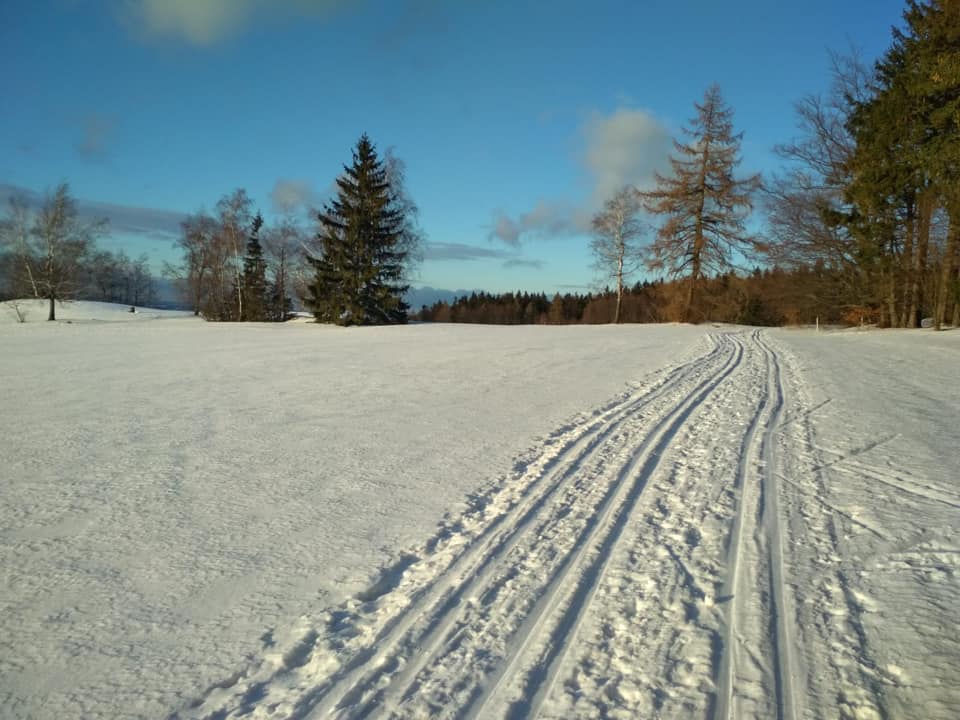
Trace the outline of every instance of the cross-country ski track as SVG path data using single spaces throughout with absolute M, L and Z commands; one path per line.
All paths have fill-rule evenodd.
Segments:
M 887 717 L 883 671 L 872 657 L 856 594 L 844 567 L 827 559 L 839 556 L 840 526 L 856 520 L 832 511 L 823 473 L 827 472 L 807 419 L 817 409 L 799 389 L 789 353 L 764 331 L 730 330 L 710 334 L 693 357 L 652 375 L 625 394 L 557 429 L 475 497 L 461 516 L 448 518 L 432 538 L 403 554 L 373 586 L 339 606 L 284 630 L 285 643 L 265 635 L 262 653 L 174 713 L 173 718 L 431 718 L 491 718 L 696 717 L 718 718 Z M 801 556 L 790 549 L 799 533 L 812 537 L 814 552 Z M 909 492 L 932 494 L 911 484 Z

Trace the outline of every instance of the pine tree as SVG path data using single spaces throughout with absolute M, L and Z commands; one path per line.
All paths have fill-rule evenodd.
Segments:
M 403 245 L 404 213 L 398 207 L 385 168 L 366 134 L 359 139 L 353 154 L 353 164 L 344 168 L 344 174 L 337 179 L 338 195 L 319 216 L 320 230 L 318 237 L 321 248 L 320 256 L 307 258 L 315 270 L 314 283 L 309 286 L 308 304 L 318 321 L 342 324 L 381 324 L 406 322 L 408 308 L 402 297 L 408 288 L 403 282 L 404 268 L 407 252 Z
M 263 254 L 263 250 L 259 238 L 259 234 L 264 222 L 259 211 L 253 220 L 243 263 L 243 278 L 242 285 L 243 301 L 241 306 L 243 313 L 240 319 L 252 322 L 263 322 L 266 318 L 266 306 L 268 302 L 266 276 L 266 265 Z
M 689 144 L 673 143 L 679 157 L 671 157 L 672 177 L 656 175 L 656 188 L 643 194 L 645 207 L 649 213 L 667 216 L 651 248 L 653 254 L 650 269 L 665 269 L 672 276 L 687 276 L 687 290 L 680 320 L 689 321 L 692 317 L 696 289 L 707 272 L 717 272 L 730 268 L 732 250 L 749 248 L 754 244 L 745 231 L 745 220 L 752 207 L 752 195 L 760 186 L 759 175 L 736 180 L 733 173 L 740 162 L 739 151 L 742 134 L 733 133 L 732 110 L 723 102 L 718 85 L 713 85 L 706 91 L 702 103 L 695 104 L 697 115 L 692 121 L 692 127 L 684 132 L 692 138 Z

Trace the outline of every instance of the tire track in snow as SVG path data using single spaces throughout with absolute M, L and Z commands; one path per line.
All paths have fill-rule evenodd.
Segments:
M 382 667 L 381 657 L 390 653 L 421 616 L 426 605 L 450 612 L 462 599 L 478 569 L 512 549 L 521 531 L 526 530 L 541 509 L 562 490 L 571 475 L 618 431 L 625 422 L 693 378 L 715 371 L 714 365 L 729 359 L 732 344 L 721 336 L 709 336 L 709 351 L 669 370 L 658 372 L 643 390 L 622 397 L 550 434 L 534 457 L 517 464 L 518 474 L 473 499 L 473 507 L 462 517 L 444 527 L 414 555 L 408 555 L 360 597 L 328 613 L 325 631 L 310 627 L 285 651 L 266 654 L 223 682 L 215 684 L 173 717 L 228 717 L 232 715 L 257 715 L 260 708 L 287 708 L 293 718 L 338 706 L 354 687 L 361 687 L 372 666 Z

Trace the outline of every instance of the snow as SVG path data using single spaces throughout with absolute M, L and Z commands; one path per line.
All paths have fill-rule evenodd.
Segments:
M 83 301 L 81 302 L 57 302 L 55 308 L 55 316 L 57 321 L 72 323 L 111 322 L 139 322 L 155 320 L 190 317 L 191 313 L 140 307 L 135 307 L 135 312 L 130 312 L 131 306 L 103 302 Z M 19 323 L 19 316 L 23 317 L 23 324 L 33 325 L 47 320 L 49 309 L 48 300 L 27 299 L 27 300 L 0 302 L 0 325 Z
M 801 331 L 689 326 L 505 327 L 446 325 L 343 329 L 306 325 L 207 324 L 193 317 L 78 303 L 57 310 L 65 322 L 0 323 L 0 454 L 0 716 L 7 717 L 466 717 L 955 717 L 960 700 L 955 684 L 960 497 L 956 451 L 960 333 Z
M 342 330 L 311 325 L 210 325 L 190 317 L 152 322 L 103 322 L 129 316 L 123 307 L 110 312 L 76 302 L 61 311 L 73 324 L 36 322 L 0 325 L 0 383 L 4 411 L 0 425 L 0 543 L 4 592 L 0 593 L 0 705 L 9 716 L 102 717 L 163 715 L 238 670 L 246 655 L 259 651 L 264 633 L 282 635 L 294 619 L 336 605 L 370 584 L 379 567 L 389 564 L 434 532 L 444 514 L 462 509 L 469 495 L 509 470 L 515 457 L 557 426 L 627 390 L 627 384 L 694 348 L 706 332 L 690 328 L 502 328 L 423 326 Z

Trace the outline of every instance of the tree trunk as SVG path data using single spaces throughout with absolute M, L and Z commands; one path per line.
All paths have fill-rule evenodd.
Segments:
M 952 283 L 958 248 L 958 235 L 960 235 L 960 228 L 958 224 L 960 217 L 951 215 L 946 249 L 944 255 L 935 316 L 935 329 L 940 330 L 945 322 L 949 296 L 952 290 Z
M 30 265 L 29 261 L 24 261 L 24 265 L 27 275 L 33 294 L 34 298 L 40 298 L 40 293 L 33 275 Z
M 614 321 L 614 324 L 619 324 L 621 320 L 621 312 L 623 292 L 623 274 L 624 252 L 624 248 L 621 246 L 618 258 L 617 285 L 617 297 Z
M 898 321 L 898 327 L 913 327 L 912 318 L 916 311 L 912 308 L 913 289 L 917 280 L 914 265 L 914 260 L 917 230 L 915 201 L 911 198 L 906 201 L 906 210 L 903 251 L 901 259 L 901 266 L 903 270 L 903 285 L 902 289 L 903 299 L 901 307 L 902 315 Z
M 233 241 L 233 245 L 235 264 L 235 279 L 237 291 L 237 315 L 235 319 L 239 321 L 244 321 L 243 287 L 241 267 L 242 267 L 238 248 L 237 239 L 234 232 Z
M 895 269 L 892 262 L 889 270 L 886 295 L 887 295 L 886 301 L 888 306 L 889 327 L 896 327 L 900 318 L 897 312 L 896 301 L 896 276 Z
M 926 192 L 921 196 L 919 204 L 919 215 L 917 227 L 917 246 L 913 257 L 912 280 L 911 285 L 907 327 L 916 328 L 920 326 L 923 313 L 923 282 L 926 271 L 930 230 L 934 205 L 932 193 Z
M 51 292 L 49 296 L 49 302 L 48 321 L 55 321 L 55 294 Z

